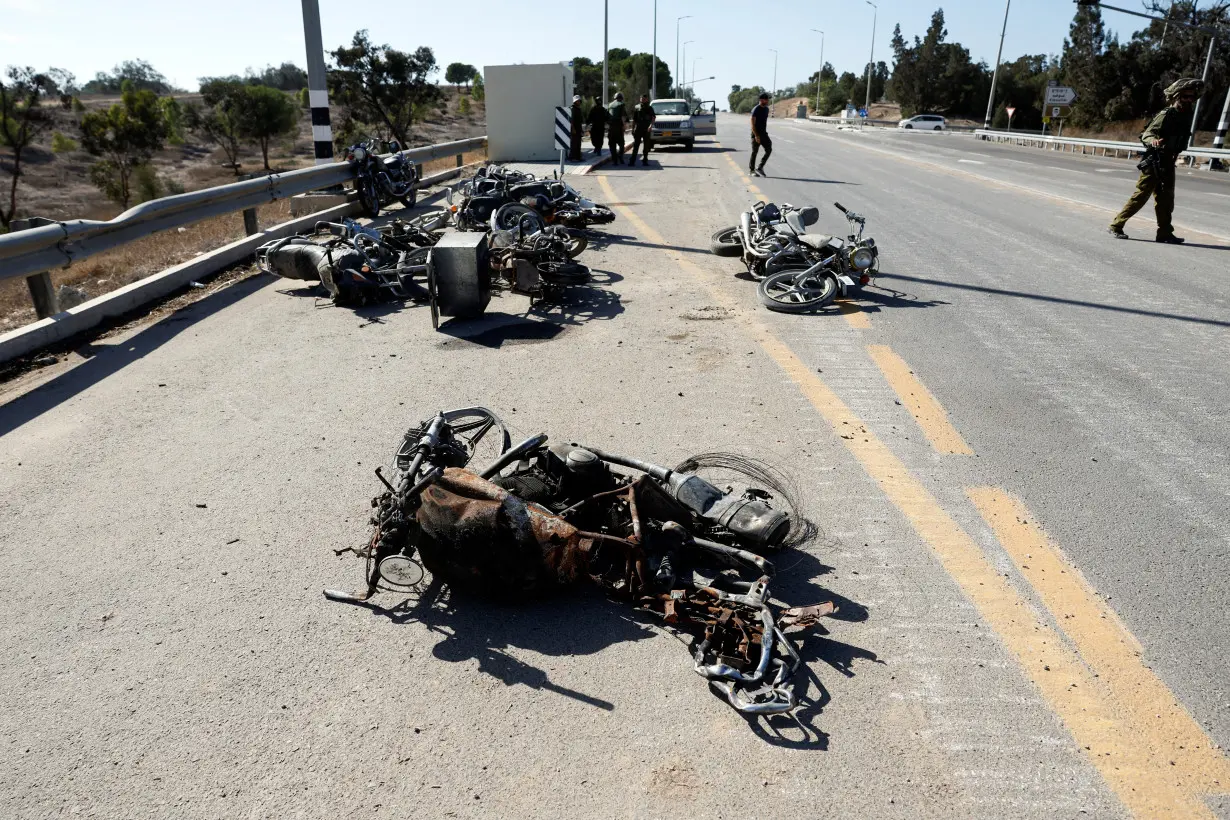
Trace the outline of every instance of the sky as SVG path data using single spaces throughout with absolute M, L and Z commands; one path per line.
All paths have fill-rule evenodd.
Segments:
M 210 0 L 206 3 L 171 0 L 0 0 L 0 66 L 16 64 L 68 69 L 82 82 L 126 59 L 145 59 L 180 87 L 195 90 L 197 77 L 232 73 L 287 61 L 306 65 L 300 0 Z M 810 29 L 825 31 L 823 58 L 839 71 L 862 71 L 872 46 L 873 8 L 864 0 L 756 0 L 658 0 L 658 56 L 674 67 L 677 17 L 691 15 L 680 23 L 680 41 L 687 44 L 687 77 L 715 77 L 695 85 L 701 98 L 724 101 L 732 85 L 773 85 L 775 48 L 777 88 L 801 82 L 820 67 L 822 37 Z M 438 82 L 449 62 L 460 61 L 478 66 L 565 61 L 575 56 L 602 57 L 604 2 L 595 1 L 511 3 L 506 0 L 468 0 L 460 6 L 437 2 L 319 0 L 325 50 L 348 43 L 356 30 L 368 28 L 373 41 L 404 50 L 430 45 L 440 66 Z M 877 0 L 874 57 L 891 65 L 890 39 L 897 22 L 908 40 L 924 33 L 934 9 L 943 6 L 949 42 L 962 42 L 976 60 L 994 61 L 1005 9 L 1004 0 Z M 1026 53 L 1059 53 L 1075 8 L 1073 0 L 1013 0 L 1004 47 L 1005 61 Z M 610 4 L 609 46 L 652 52 L 654 0 L 621 0 Z M 1107 26 L 1127 37 L 1141 20 L 1106 11 Z

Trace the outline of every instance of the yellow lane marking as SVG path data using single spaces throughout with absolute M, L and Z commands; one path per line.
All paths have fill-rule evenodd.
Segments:
M 749 192 L 759 197 L 764 197 L 763 193 L 751 181 L 748 175 L 742 171 L 738 165 L 728 153 L 722 154 L 740 178 Z
M 1020 500 L 998 488 L 968 489 L 968 496 L 1075 647 L 1083 660 L 1099 677 L 1099 683 L 1105 687 L 1143 739 L 1149 758 L 1154 761 L 1155 777 L 1177 782 L 1190 794 L 1230 791 L 1230 760 L 1214 746 L 1207 735 L 1154 672 L 1144 665 L 1141 646 L 1109 607 L 1099 599 L 1083 576 L 1051 541 Z
M 666 248 L 663 252 L 708 288 L 712 299 L 733 310 L 734 320 L 761 345 L 835 431 L 859 464 L 898 508 L 1012 654 L 1126 808 L 1137 817 L 1212 817 L 1206 806 L 1174 782 L 1176 771 L 1162 779 L 1139 737 L 1125 722 L 1090 672 L 1056 630 L 1039 617 L 1020 594 L 988 560 L 979 547 L 896 456 L 793 351 L 760 322 L 750 317 L 724 292 L 712 286 L 711 277 L 682 253 Z M 665 247 L 666 240 L 625 205 L 617 208 L 644 239 Z M 619 201 L 605 176 L 599 182 L 612 201 Z
M 949 454 L 973 455 L 973 451 L 949 421 L 947 414 L 942 405 L 914 374 L 907 363 L 887 345 L 867 345 L 868 352 L 883 373 L 887 381 L 916 420 L 919 426 L 936 451 Z
M 869 316 L 858 303 L 842 300 L 838 300 L 836 304 L 839 310 L 850 326 L 856 329 L 870 329 L 871 325 Z

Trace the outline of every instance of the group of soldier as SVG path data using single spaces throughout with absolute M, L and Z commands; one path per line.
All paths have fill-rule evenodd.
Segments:
M 582 96 L 574 96 L 571 109 L 571 124 L 569 161 L 581 161 L 584 127 L 588 125 L 594 156 L 601 156 L 604 140 L 611 153 L 613 164 L 625 165 L 625 130 L 631 121 L 633 141 L 628 165 L 635 165 L 638 152 L 642 155 L 641 165 L 647 167 L 652 142 L 651 129 L 656 117 L 647 94 L 643 94 L 629 116 L 622 93 L 617 93 L 610 106 L 603 106 L 600 100 L 596 97 L 587 120 L 582 115 Z

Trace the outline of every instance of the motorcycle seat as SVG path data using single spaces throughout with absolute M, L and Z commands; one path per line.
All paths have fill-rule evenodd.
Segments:
M 817 250 L 828 249 L 834 238 L 830 235 L 816 234 L 803 234 L 798 237 L 801 242 Z
M 799 235 L 802 231 L 796 231 L 791 225 L 784 223 L 776 223 L 771 226 L 775 234 L 793 238 Z

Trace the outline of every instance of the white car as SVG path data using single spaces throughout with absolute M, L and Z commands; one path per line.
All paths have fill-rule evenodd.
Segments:
M 683 99 L 657 99 L 650 103 L 657 117 L 651 129 L 652 142 L 655 146 L 665 144 L 681 144 L 691 151 L 695 142 L 696 132 L 691 106 L 688 101 Z
M 931 130 L 941 131 L 945 130 L 945 118 L 939 115 L 927 114 L 922 114 L 900 121 L 897 128 L 906 129 Z

